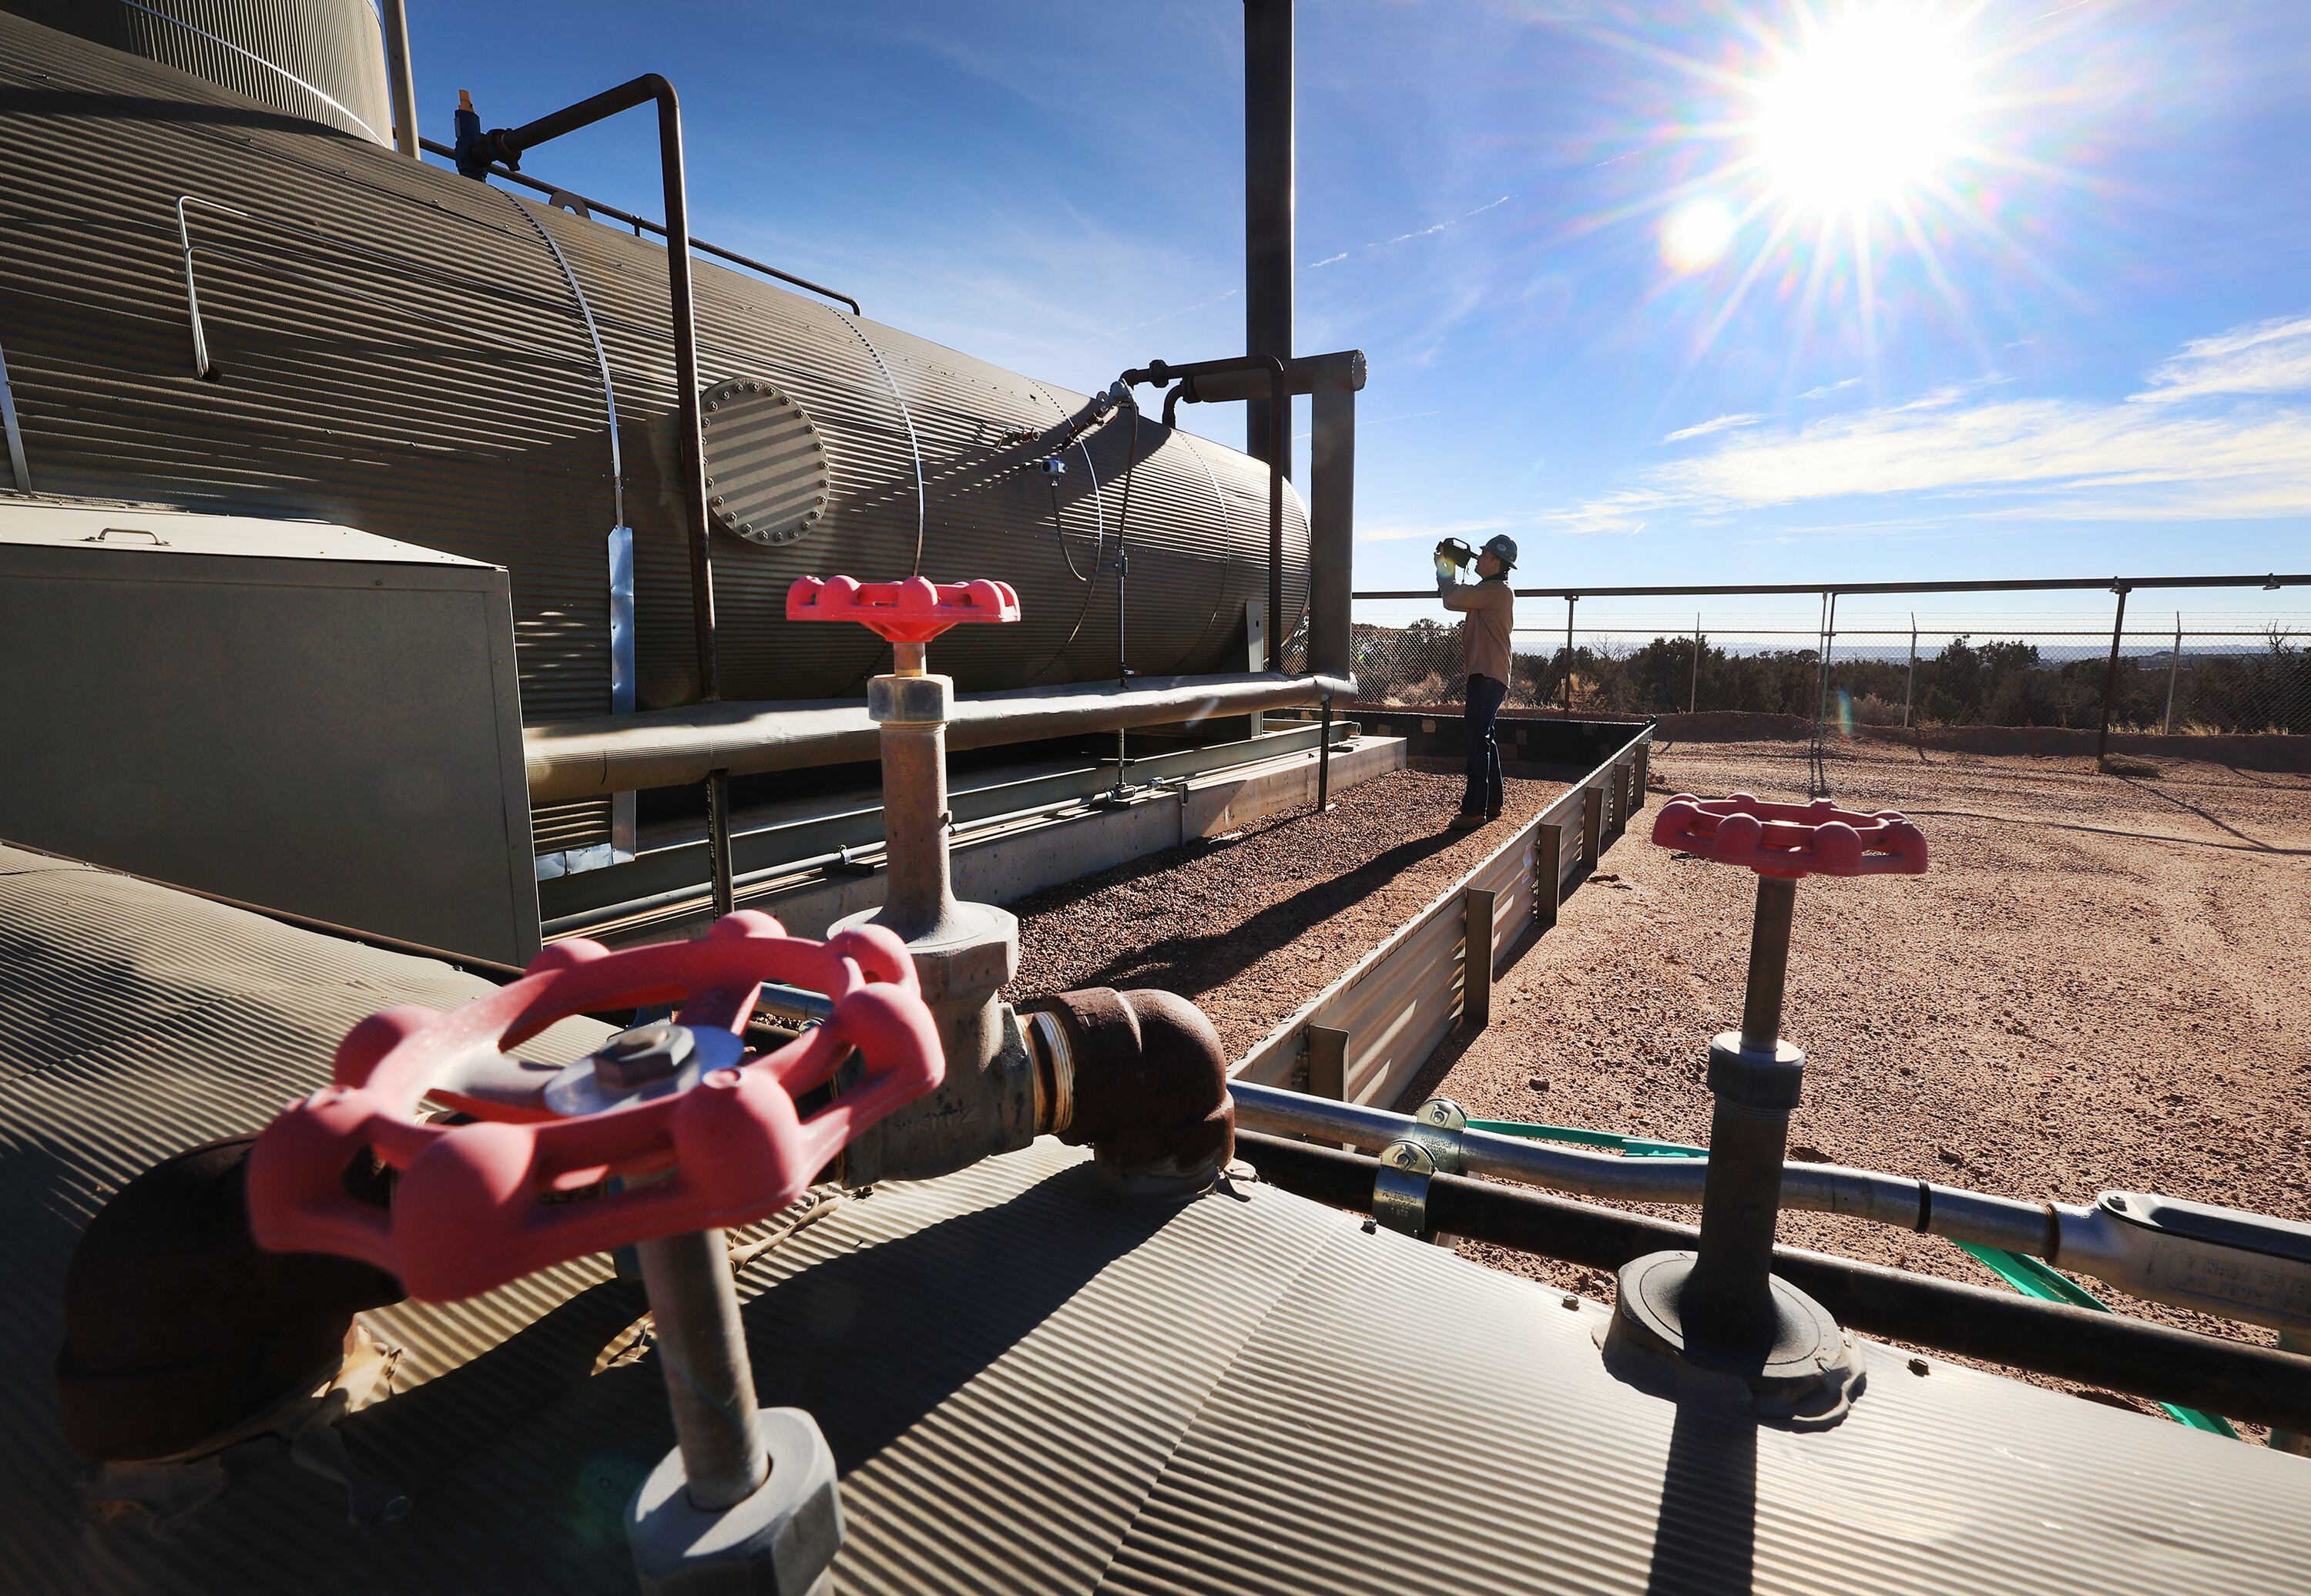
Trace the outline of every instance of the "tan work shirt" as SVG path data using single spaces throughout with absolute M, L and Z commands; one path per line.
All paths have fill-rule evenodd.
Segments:
M 1467 614 L 1461 629 L 1466 670 L 1471 675 L 1484 675 L 1504 684 L 1509 684 L 1513 600 L 1513 589 L 1504 577 L 1493 577 L 1470 585 L 1452 585 L 1439 594 L 1445 608 Z

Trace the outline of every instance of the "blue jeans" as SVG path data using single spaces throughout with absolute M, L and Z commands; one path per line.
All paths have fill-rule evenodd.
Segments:
M 1464 709 L 1466 734 L 1467 784 L 1461 812 L 1494 814 L 1503 807 L 1502 764 L 1496 736 L 1496 719 L 1508 688 L 1505 683 L 1486 676 L 1471 675 L 1468 680 Z

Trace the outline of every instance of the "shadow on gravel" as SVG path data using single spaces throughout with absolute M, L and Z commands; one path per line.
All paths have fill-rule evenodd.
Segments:
M 2122 778 L 2127 787 L 2159 799 L 2198 816 L 2220 831 L 2265 851 L 2286 851 L 2246 833 L 2222 820 L 2205 808 L 2139 780 Z
M 1466 833 L 1442 831 L 1407 839 L 1341 876 L 1321 881 L 1264 908 L 1235 928 L 1206 935 L 1170 938 L 1158 946 L 1127 952 L 1085 976 L 1078 985 L 1119 987 L 1153 986 L 1192 998 L 1228 981 L 1260 958 L 1288 945 L 1315 925 L 1356 904 L 1408 868 L 1456 844 Z M 1289 845 L 1287 827 L 1285 836 L 1269 833 L 1269 846 Z

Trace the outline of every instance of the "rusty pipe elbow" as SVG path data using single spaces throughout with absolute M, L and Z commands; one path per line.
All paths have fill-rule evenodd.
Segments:
M 1132 1189 L 1156 1191 L 1201 1190 L 1211 1184 L 1233 1157 L 1234 1121 L 1222 1045 L 1209 1020 L 1188 999 L 1163 990 L 1092 989 L 1047 998 L 1027 1015 L 1025 1029 L 1037 1068 L 1038 1129 L 1071 1145 L 1090 1145 L 1099 1164 Z
M 65 1341 L 54 1370 L 65 1441 L 91 1461 L 166 1459 L 218 1445 L 334 1376 L 355 1313 L 402 1300 L 397 1279 L 364 1263 L 327 1254 L 269 1252 L 257 1246 L 248 1225 L 243 1170 L 252 1137 L 207 1143 L 174 1156 L 128 1182 L 92 1220 L 74 1251 L 62 1288 Z M 360 1195 L 382 1205 L 387 1192 L 372 1173 L 358 1181 Z

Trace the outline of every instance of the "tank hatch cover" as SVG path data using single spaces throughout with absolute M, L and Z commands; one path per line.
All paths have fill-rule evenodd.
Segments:
M 802 406 L 771 383 L 754 379 L 734 379 L 709 388 L 703 395 L 704 446 L 710 513 L 722 529 L 755 543 L 778 547 L 797 541 L 824 516 L 829 501 L 829 472 L 824 440 Z

